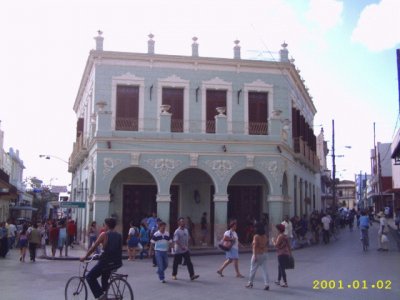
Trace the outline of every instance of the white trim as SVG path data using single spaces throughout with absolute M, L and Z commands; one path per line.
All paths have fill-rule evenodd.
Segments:
M 273 89 L 273 85 L 265 83 L 259 79 L 251 83 L 248 83 L 244 84 L 244 121 L 245 125 L 244 132 L 246 134 L 248 134 L 249 126 L 248 127 L 249 122 L 248 101 L 249 103 L 248 94 L 250 91 L 259 92 L 267 92 L 268 94 L 267 100 L 268 102 L 268 109 L 269 119 L 271 115 L 272 115 L 274 99 Z M 268 133 L 269 135 L 269 131 L 268 129 Z
M 183 127 L 184 125 L 183 131 L 188 133 L 189 129 L 189 80 L 185 80 L 179 77 L 174 74 L 174 75 L 164 78 L 158 79 L 157 84 L 157 128 L 160 132 L 160 119 L 162 99 L 162 88 L 183 88 L 184 92 L 183 99 L 184 110 L 183 121 Z
M 207 89 L 222 90 L 227 90 L 226 101 L 227 122 L 228 124 L 228 133 L 232 133 L 232 82 L 228 82 L 223 80 L 218 77 L 216 77 L 208 81 L 203 81 L 201 86 L 202 110 L 202 133 L 206 133 L 206 122 L 207 124 L 206 115 L 206 93 Z
M 128 73 L 124 74 L 120 76 L 116 76 L 112 77 L 112 92 L 111 97 L 112 97 L 111 101 L 112 115 L 112 123 L 111 127 L 112 131 L 115 131 L 116 117 L 116 101 L 117 85 L 135 86 L 139 86 L 139 98 L 138 127 L 138 131 L 143 131 L 144 113 L 144 99 L 145 95 L 144 92 L 145 88 L 144 79 L 128 72 Z

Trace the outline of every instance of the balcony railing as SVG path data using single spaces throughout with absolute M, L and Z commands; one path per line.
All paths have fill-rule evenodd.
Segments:
M 171 119 L 171 132 L 183 132 L 183 120 L 181 119 Z
M 83 138 L 83 135 L 80 135 L 74 143 L 73 146 L 73 151 L 70 157 L 69 162 L 69 170 L 73 170 L 76 165 L 78 164 L 88 155 L 87 146 Z
M 215 126 L 215 122 L 216 124 L 215 120 L 207 120 L 206 123 L 206 133 L 215 133 L 216 131 Z
M 268 129 L 267 122 L 249 122 L 249 134 L 252 135 L 267 135 Z
M 116 118 L 116 130 L 125 131 L 138 131 L 138 119 L 136 118 L 125 118 L 120 117 Z
M 303 137 L 295 137 L 297 138 L 293 138 L 293 148 L 298 158 L 312 169 L 312 170 L 317 171 L 319 170 L 319 160 L 315 152 L 311 150 L 311 149 L 308 145 L 302 138 Z

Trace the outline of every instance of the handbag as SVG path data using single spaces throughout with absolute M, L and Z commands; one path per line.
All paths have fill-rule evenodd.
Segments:
M 295 268 L 295 264 L 294 257 L 291 255 L 289 255 L 287 261 L 285 268 L 286 269 L 293 269 Z
M 234 242 L 227 240 L 221 240 L 219 244 L 218 245 L 219 248 L 224 251 L 230 251 L 231 247 L 232 249 L 233 243 Z
M 389 242 L 388 236 L 386 234 L 382 234 L 381 239 L 381 243 L 385 243 Z

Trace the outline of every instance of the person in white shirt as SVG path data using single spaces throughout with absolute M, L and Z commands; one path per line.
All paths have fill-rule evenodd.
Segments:
M 387 235 L 389 231 L 387 220 L 385 217 L 385 215 L 382 211 L 377 214 L 377 215 L 380 219 L 379 220 L 380 224 L 378 232 L 378 244 L 379 248 L 376 250 L 381 251 L 388 251 L 388 242 L 386 241 L 382 242 L 382 237 L 383 235 L 386 236 L 385 240 L 386 238 L 387 240 Z
M 285 234 L 288 238 L 289 240 L 289 244 L 293 249 L 293 226 L 291 221 L 290 220 L 288 215 L 287 214 L 281 224 L 285 226 L 284 236 Z
M 323 240 L 325 244 L 329 243 L 330 239 L 330 228 L 331 218 L 329 215 L 325 214 L 324 214 L 321 220 L 321 221 L 323 225 Z

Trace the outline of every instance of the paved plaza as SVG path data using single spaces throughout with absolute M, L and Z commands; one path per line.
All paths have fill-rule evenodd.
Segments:
M 275 252 L 268 253 L 268 271 L 271 283 L 270 291 L 264 291 L 261 273 L 257 274 L 253 289 L 245 289 L 246 279 L 235 278 L 233 266 L 229 266 L 225 271 L 225 277 L 219 277 L 216 271 L 224 259 L 224 255 L 205 255 L 192 257 L 196 274 L 201 275 L 198 280 L 190 281 L 186 267 L 180 266 L 177 281 L 171 279 L 172 258 L 170 258 L 170 266 L 167 270 L 167 283 L 160 284 L 150 259 L 138 260 L 131 262 L 125 261 L 119 272 L 129 274 L 128 279 L 133 288 L 135 299 L 162 299 L 166 300 L 179 299 L 201 300 L 208 299 L 234 300 L 269 299 L 364 299 L 383 299 L 387 300 L 400 299 L 400 253 L 392 237 L 389 252 L 380 252 L 376 250 L 377 246 L 376 236 L 377 224 L 370 231 L 371 248 L 367 253 L 362 252 L 358 231 L 342 230 L 337 241 L 333 240 L 329 245 L 312 246 L 294 251 L 296 266 L 295 270 L 287 270 L 289 288 L 277 287 L 273 282 L 277 276 L 277 261 Z M 20 263 L 18 251 L 13 249 L 6 258 L 0 260 L 0 279 L 1 285 L 0 300 L 34 299 L 64 299 L 64 286 L 70 276 L 78 274 L 80 263 L 76 260 L 57 260 L 39 259 L 34 263 Z M 243 275 L 248 275 L 250 253 L 240 255 L 240 268 Z M 337 285 L 334 289 L 322 289 L 322 280 L 334 280 Z M 69 256 L 78 256 L 84 251 L 74 249 L 69 252 Z M 384 288 L 390 285 L 390 289 L 378 289 L 378 280 L 383 280 Z M 360 283 L 359 289 L 347 288 L 351 286 L 357 287 L 357 279 Z M 363 290 L 363 279 L 368 288 Z M 320 289 L 315 289 L 317 283 L 318 279 Z M 338 288 L 342 283 L 343 289 Z M 91 293 L 89 299 L 93 299 Z

